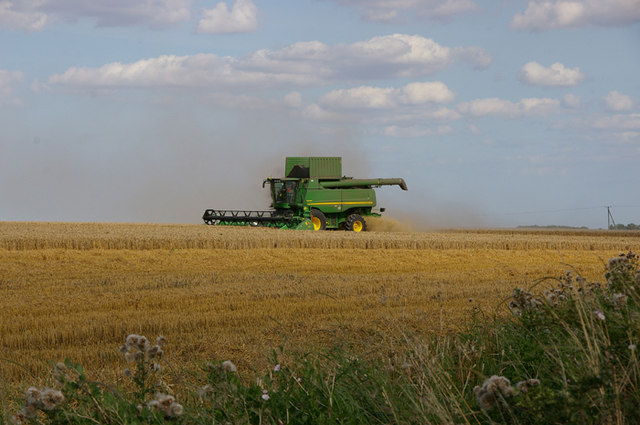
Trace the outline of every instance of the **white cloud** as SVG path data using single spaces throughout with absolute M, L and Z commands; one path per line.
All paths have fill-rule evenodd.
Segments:
M 335 90 L 323 96 L 320 100 L 320 104 L 337 109 L 343 108 L 350 109 L 373 109 L 390 108 L 396 105 L 393 98 L 394 89 L 388 88 L 381 88 L 364 86 L 351 89 L 345 89 Z
M 617 112 L 626 111 L 633 109 L 634 102 L 630 96 L 620 93 L 617 91 L 611 91 L 603 98 L 605 106 L 608 110 Z
M 562 64 L 557 62 L 546 68 L 536 62 L 529 62 L 522 67 L 519 73 L 519 79 L 524 83 L 532 85 L 551 86 L 573 86 L 578 84 L 584 80 L 585 76 L 578 67 L 571 69 L 567 68 Z
M 581 106 L 581 97 L 573 94 L 567 94 L 563 96 L 562 101 L 563 106 L 570 109 L 579 109 Z
M 344 122 L 348 122 L 350 119 L 350 117 L 346 115 L 333 112 L 325 109 L 316 104 L 312 104 L 305 107 L 302 111 L 301 115 L 305 118 L 314 121 Z
M 225 2 L 219 2 L 212 10 L 203 10 L 203 16 L 198 25 L 198 32 L 202 33 L 217 34 L 222 34 L 246 32 L 254 32 L 258 27 L 258 10 L 252 0 L 236 0 L 230 11 Z
M 609 116 L 605 115 L 591 117 L 583 122 L 583 125 L 598 129 L 607 130 L 614 130 L 618 131 L 627 130 L 640 130 L 640 114 L 637 113 L 633 114 L 618 114 Z
M 488 67 L 492 64 L 493 60 L 490 54 L 481 48 L 474 46 L 469 47 L 458 47 L 454 49 L 454 56 L 459 59 L 460 59 L 469 63 L 473 66 L 478 69 L 484 69 Z
M 431 74 L 446 67 L 452 63 L 454 59 L 450 48 L 441 46 L 433 40 L 416 35 L 394 34 L 393 35 L 376 37 L 334 50 L 334 59 L 338 60 L 342 66 L 351 69 L 361 69 L 372 77 L 379 75 L 390 74 L 401 77 L 412 77 Z
M 525 12 L 516 14 L 511 23 L 512 27 L 518 29 L 545 30 L 557 28 L 565 28 L 591 26 L 617 26 L 630 24 L 640 21 L 640 0 L 533 0 L 528 3 Z
M 47 23 L 48 19 L 46 14 L 36 10 L 36 2 L 25 1 L 14 5 L 13 1 L 0 1 L 0 27 L 8 28 L 13 30 L 18 29 L 29 31 L 37 31 L 43 29 Z
M 23 75 L 20 71 L 0 70 L 0 107 L 5 106 L 23 106 L 23 100 L 14 96 L 14 84 L 23 82 Z
M 332 91 L 321 97 L 320 102 L 322 105 L 336 109 L 389 109 L 397 107 L 399 105 L 422 105 L 430 103 L 449 103 L 455 99 L 454 93 L 450 91 L 444 83 L 440 82 L 418 82 L 414 83 L 410 83 L 399 89 L 364 86 L 350 89 L 341 89 Z
M 21 29 L 29 31 L 40 31 L 47 25 L 58 20 L 74 20 L 84 18 L 95 20 L 97 26 L 109 26 L 116 27 L 133 26 L 164 27 L 189 20 L 191 0 L 110 0 L 105 2 L 99 1 L 71 0 L 26 0 L 22 1 L 0 0 L 0 26 L 11 29 Z
M 393 34 L 347 45 L 329 46 L 317 41 L 295 43 L 278 50 L 259 50 L 242 58 L 222 57 L 212 54 L 201 54 L 186 56 L 167 55 L 126 64 L 116 62 L 107 64 L 99 68 L 71 67 L 62 74 L 52 75 L 48 83 L 89 88 L 146 87 L 206 87 L 214 89 L 262 89 L 278 86 L 286 87 L 319 85 L 336 82 L 375 78 L 418 77 L 429 75 L 454 63 L 455 59 L 451 48 L 441 46 L 432 40 L 414 35 Z
M 479 99 L 468 102 L 462 102 L 458 105 L 458 109 L 461 113 L 476 116 L 499 116 L 511 118 L 515 118 L 524 116 L 545 115 L 549 114 L 557 110 L 560 103 L 558 100 L 547 98 L 528 98 L 522 99 L 518 102 L 512 102 L 507 100 L 496 98 L 487 98 L 483 99 Z
M 284 99 L 285 105 L 286 105 L 292 108 L 296 108 L 301 106 L 302 104 L 302 97 L 300 93 L 298 92 L 291 92 L 286 95 L 285 95 Z
M 421 126 L 402 126 L 392 125 L 384 127 L 382 134 L 395 138 L 415 138 L 427 136 L 442 135 L 453 133 L 453 127 L 446 125 L 437 126 L 435 129 Z
M 612 135 L 618 142 L 625 143 L 634 143 L 640 141 L 640 132 L 634 131 L 629 131 L 625 132 L 613 133 Z
M 71 67 L 61 75 L 52 75 L 48 83 L 89 88 L 96 87 L 179 87 L 195 88 L 208 87 L 214 89 L 259 89 L 267 86 L 306 85 L 316 81 L 315 77 L 302 73 L 287 73 L 285 69 L 272 72 L 244 70 L 235 58 L 221 57 L 212 54 L 200 54 L 189 56 L 180 56 L 168 55 L 150 59 L 145 59 L 130 64 L 110 63 L 99 68 Z
M 439 103 L 447 103 L 452 102 L 455 98 L 455 94 L 442 82 L 437 81 L 435 82 L 422 82 L 410 83 L 402 88 L 400 98 L 402 103 L 410 104 Z
M 363 20 L 371 22 L 394 22 L 409 16 L 418 18 L 441 19 L 448 19 L 455 15 L 467 12 L 474 12 L 480 10 L 474 1 L 470 0 L 333 0 L 342 5 L 353 7 L 359 10 Z

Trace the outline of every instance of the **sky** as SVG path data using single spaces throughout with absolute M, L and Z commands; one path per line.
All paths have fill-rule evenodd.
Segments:
M 59 221 L 200 223 L 204 209 L 268 209 L 268 190 L 261 187 L 264 177 L 282 177 L 285 156 L 343 156 L 343 174 L 359 178 L 404 177 L 410 191 L 388 186 L 377 189 L 378 203 L 389 216 L 411 222 L 415 228 L 448 227 L 509 227 L 521 225 L 559 225 L 607 228 L 607 205 L 617 223 L 640 223 L 640 0 L 289 0 L 111 0 L 105 3 L 80 0 L 0 0 L 0 221 Z

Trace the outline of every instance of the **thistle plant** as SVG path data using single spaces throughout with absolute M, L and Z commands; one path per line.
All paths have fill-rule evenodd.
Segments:
M 163 336 L 158 336 L 153 347 L 145 336 L 135 334 L 131 334 L 126 337 L 125 343 L 119 349 L 120 354 L 124 357 L 125 361 L 133 364 L 133 368 L 126 368 L 122 371 L 124 376 L 131 379 L 136 387 L 135 398 L 139 400 L 143 400 L 148 396 L 164 389 L 159 374 L 161 370 L 160 361 L 164 353 L 163 348 L 167 339 Z
M 65 401 L 65 398 L 61 391 L 49 388 L 39 389 L 35 387 L 29 387 L 24 394 L 24 405 L 21 410 L 10 418 L 11 423 L 17 425 L 25 423 L 29 420 L 35 418 L 39 410 L 46 412 L 51 412 Z

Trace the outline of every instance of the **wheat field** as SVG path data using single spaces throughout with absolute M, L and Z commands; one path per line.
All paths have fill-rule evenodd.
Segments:
M 560 276 L 570 269 L 592 280 L 602 280 L 605 260 L 621 252 L 640 249 L 640 232 L 576 231 L 465 230 L 424 232 L 367 232 L 359 234 L 343 232 L 316 232 L 255 228 L 240 228 L 197 225 L 0 222 L 0 291 L 3 306 L 0 315 L 0 379 L 8 392 L 42 381 L 49 364 L 66 358 L 82 363 L 90 376 L 112 382 L 117 378 L 118 348 L 127 334 L 164 335 L 168 341 L 166 365 L 178 372 L 180 365 L 213 359 L 230 359 L 245 371 L 265 367 L 269 350 L 279 346 L 296 351 L 344 337 L 365 350 L 376 342 L 396 338 L 404 332 L 453 332 L 471 319 L 474 310 L 487 314 L 505 314 L 503 302 L 515 287 L 531 287 L 539 278 Z

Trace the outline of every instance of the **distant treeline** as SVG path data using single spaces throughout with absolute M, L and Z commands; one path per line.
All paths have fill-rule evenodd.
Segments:
M 552 225 L 541 226 L 539 225 L 529 225 L 523 226 L 521 225 L 516 228 L 531 229 L 587 229 L 589 228 L 585 226 L 579 227 L 570 226 Z
M 621 224 L 611 225 L 609 228 L 612 230 L 640 230 L 640 225 L 637 225 L 633 223 L 630 223 L 626 225 L 625 224 Z

